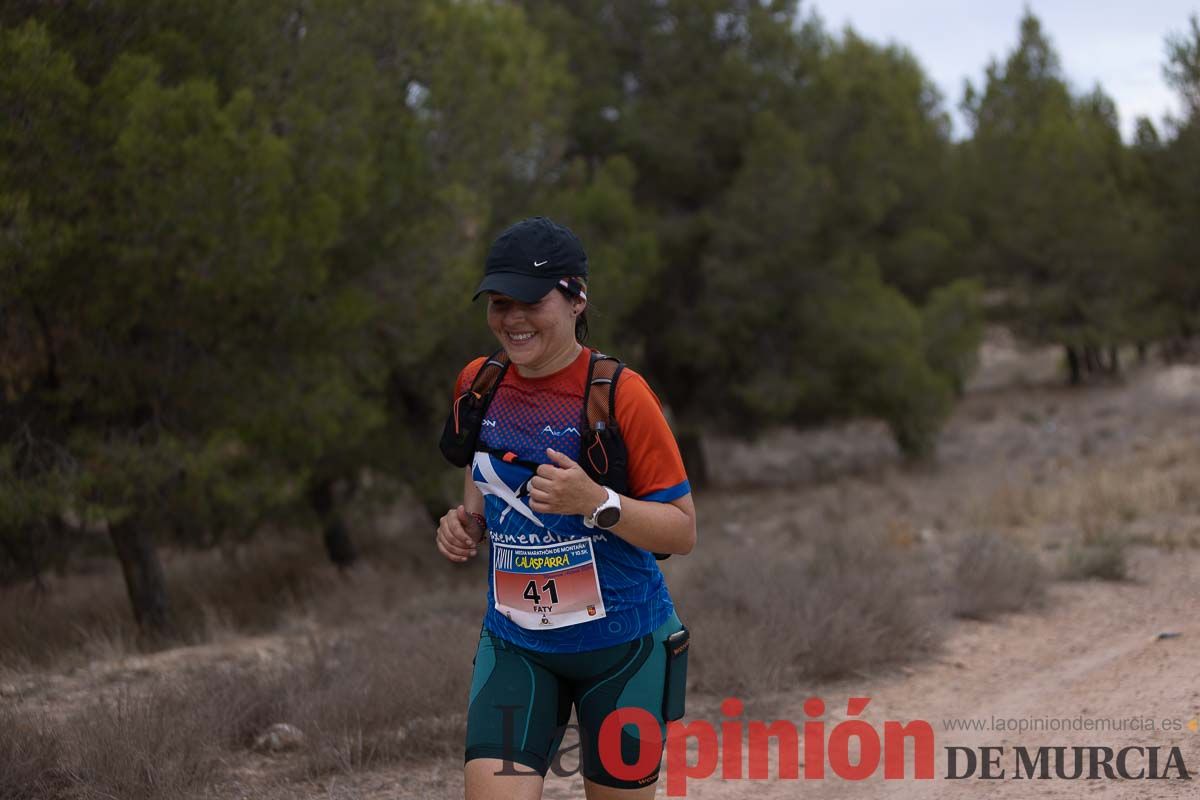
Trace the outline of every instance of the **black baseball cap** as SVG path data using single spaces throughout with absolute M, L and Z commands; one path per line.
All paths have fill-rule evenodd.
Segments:
M 543 297 L 564 279 L 575 276 L 586 277 L 588 273 L 587 255 L 579 238 L 568 228 L 548 218 L 539 216 L 523 220 L 511 226 L 499 235 L 490 248 L 485 263 L 485 274 L 472 299 L 487 291 L 498 292 L 525 303 L 533 303 Z

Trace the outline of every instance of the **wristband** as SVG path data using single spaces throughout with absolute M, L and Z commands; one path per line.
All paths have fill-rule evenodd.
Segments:
M 482 542 L 486 537 L 487 533 L 487 527 L 486 518 L 481 514 L 474 512 L 468 512 L 469 516 L 473 518 L 479 526 L 481 528 L 482 534 L 480 538 L 477 542 L 478 543 Z

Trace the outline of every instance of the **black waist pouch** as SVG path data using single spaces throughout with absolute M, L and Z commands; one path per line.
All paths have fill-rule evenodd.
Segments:
M 685 703 L 688 651 L 690 647 L 690 631 L 685 627 L 670 636 L 664 642 L 667 651 L 665 680 L 663 700 L 663 717 L 665 721 L 673 721 L 683 718 L 685 711 Z

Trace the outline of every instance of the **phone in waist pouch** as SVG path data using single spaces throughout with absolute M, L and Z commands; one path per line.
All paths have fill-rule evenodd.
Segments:
M 680 719 L 684 716 L 688 652 L 690 648 L 690 631 L 686 627 L 670 635 L 664 642 L 667 651 L 665 680 L 663 702 L 663 717 L 666 722 Z

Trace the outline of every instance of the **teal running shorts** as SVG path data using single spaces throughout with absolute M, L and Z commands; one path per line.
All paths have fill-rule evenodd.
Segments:
M 500 639 L 482 628 L 475 658 L 468 713 L 465 759 L 494 758 L 505 760 L 503 772 L 517 773 L 534 770 L 544 777 L 552 766 L 574 706 L 580 735 L 579 766 L 585 778 L 602 785 L 619 788 L 636 788 L 657 781 L 666 726 L 662 711 L 667 663 L 666 638 L 684 627 L 674 612 L 656 631 L 630 642 L 581 653 L 547 653 L 532 651 Z M 610 774 L 601 762 L 598 743 L 601 725 L 608 714 L 621 707 L 636 707 L 648 711 L 659 724 L 659 741 L 646 744 L 659 747 L 651 771 L 635 780 L 622 780 Z M 641 743 L 628 724 L 621 733 L 622 759 L 628 765 L 639 763 Z

